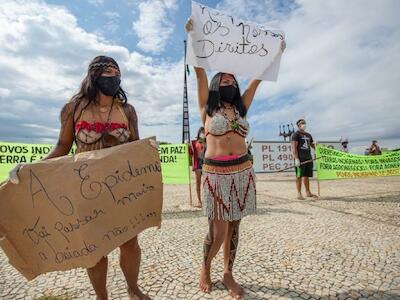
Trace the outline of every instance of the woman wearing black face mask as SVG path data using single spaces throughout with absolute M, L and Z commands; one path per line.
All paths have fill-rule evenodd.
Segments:
M 248 133 L 249 125 L 246 119 L 247 112 L 251 104 L 260 80 L 252 80 L 243 95 L 240 92 L 238 84 L 234 76 L 230 74 L 222 73 L 215 74 L 208 88 L 208 80 L 204 69 L 195 67 L 198 89 L 198 97 L 200 113 L 205 128 L 207 147 L 203 167 L 203 194 L 204 211 L 209 221 L 209 231 L 204 242 L 204 258 L 200 278 L 199 288 L 205 292 L 211 292 L 212 282 L 210 276 L 211 262 L 218 252 L 222 244 L 224 244 L 224 272 L 222 281 L 230 293 L 235 298 L 241 298 L 245 291 L 233 278 L 232 270 L 238 245 L 240 220 L 246 215 L 255 213 L 256 207 L 256 192 L 254 171 L 247 150 L 245 139 Z M 190 19 L 186 25 L 186 31 L 193 30 L 193 23 Z M 286 43 L 282 42 L 282 52 Z
M 81 84 L 80 91 L 69 102 L 65 104 L 61 112 L 61 128 L 58 142 L 46 159 L 62 156 L 68 154 L 74 141 L 77 147 L 76 152 L 90 151 L 114 146 L 139 139 L 137 117 L 134 107 L 127 103 L 127 97 L 120 85 L 120 68 L 114 59 L 104 56 L 98 56 L 91 61 L 88 68 L 88 72 Z M 141 251 L 136 237 L 120 246 L 120 265 L 127 282 L 131 299 L 151 299 L 140 291 L 137 284 L 141 255 Z M 108 260 L 104 256 L 95 266 L 87 270 L 90 279 L 98 299 L 108 299 L 106 283 Z M 18 167 L 10 175 L 10 180 L 18 184 Z

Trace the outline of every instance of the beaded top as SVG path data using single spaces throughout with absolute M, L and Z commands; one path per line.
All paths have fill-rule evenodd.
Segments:
M 214 115 L 211 119 L 208 125 L 208 132 L 205 134 L 208 135 L 209 134 L 217 136 L 223 135 L 233 131 L 243 137 L 247 136 L 249 128 L 249 124 L 245 117 L 241 117 L 239 113 L 236 108 L 234 108 L 235 116 L 233 120 L 230 120 L 226 114 L 224 108 L 220 108 Z

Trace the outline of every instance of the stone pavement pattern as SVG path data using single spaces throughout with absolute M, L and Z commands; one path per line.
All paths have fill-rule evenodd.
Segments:
M 293 177 L 288 174 L 275 175 L 259 174 L 257 178 L 258 214 L 244 218 L 241 224 L 239 250 L 233 273 L 246 290 L 245 299 L 400 299 L 400 177 L 321 182 L 322 199 L 301 201 L 295 200 Z M 150 229 L 141 234 L 142 262 L 139 285 L 154 299 L 231 299 L 220 281 L 223 269 L 222 252 L 218 255 L 213 266 L 212 278 L 215 284 L 212 294 L 203 294 L 197 290 L 199 270 L 202 259 L 202 244 L 207 228 L 207 221 L 200 211 L 189 210 L 188 201 L 188 186 L 165 186 L 163 225 L 160 230 Z M 84 270 L 79 269 L 42 275 L 29 283 L 8 264 L 4 253 L 0 250 L 0 299 L 34 299 L 43 296 L 57 296 L 61 299 L 94 299 L 94 293 Z M 118 261 L 118 249 L 109 255 L 108 287 L 110 299 L 127 299 L 126 285 Z M 315 180 L 311 185 L 316 190 Z

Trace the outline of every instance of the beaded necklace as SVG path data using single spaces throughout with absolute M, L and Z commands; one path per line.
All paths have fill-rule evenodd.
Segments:
M 222 113 L 223 117 L 227 120 L 229 124 L 231 129 L 234 131 L 240 130 L 239 129 L 239 125 L 238 121 L 240 116 L 238 111 L 235 106 L 231 107 L 234 111 L 234 115 L 233 119 L 230 119 L 227 115 L 225 111 L 225 109 L 227 109 L 224 105 L 222 108 Z

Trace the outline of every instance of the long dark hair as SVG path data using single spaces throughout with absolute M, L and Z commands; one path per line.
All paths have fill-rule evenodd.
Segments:
M 98 91 L 98 89 L 95 83 L 97 79 L 107 68 L 111 67 L 119 70 L 119 67 L 117 63 L 113 58 L 105 56 L 97 56 L 89 64 L 87 73 L 81 84 L 79 92 L 72 97 L 70 101 L 77 103 L 75 104 L 75 110 L 77 106 L 83 99 L 88 101 L 83 109 L 87 107 L 91 103 L 96 102 L 96 98 Z M 119 99 L 122 105 L 127 103 L 127 97 L 125 92 L 120 86 L 115 96 L 114 97 Z
M 199 140 L 201 132 L 205 131 L 205 129 L 203 126 L 199 128 L 196 139 Z
M 211 116 L 222 106 L 220 93 L 219 91 L 221 78 L 224 73 L 219 72 L 212 79 L 210 83 L 209 90 L 209 94 L 206 106 L 206 111 L 207 115 Z M 237 92 L 235 96 L 233 104 L 238 111 L 241 117 L 245 116 L 247 112 L 246 107 L 244 106 L 239 87 L 236 78 L 232 75 L 237 85 Z

